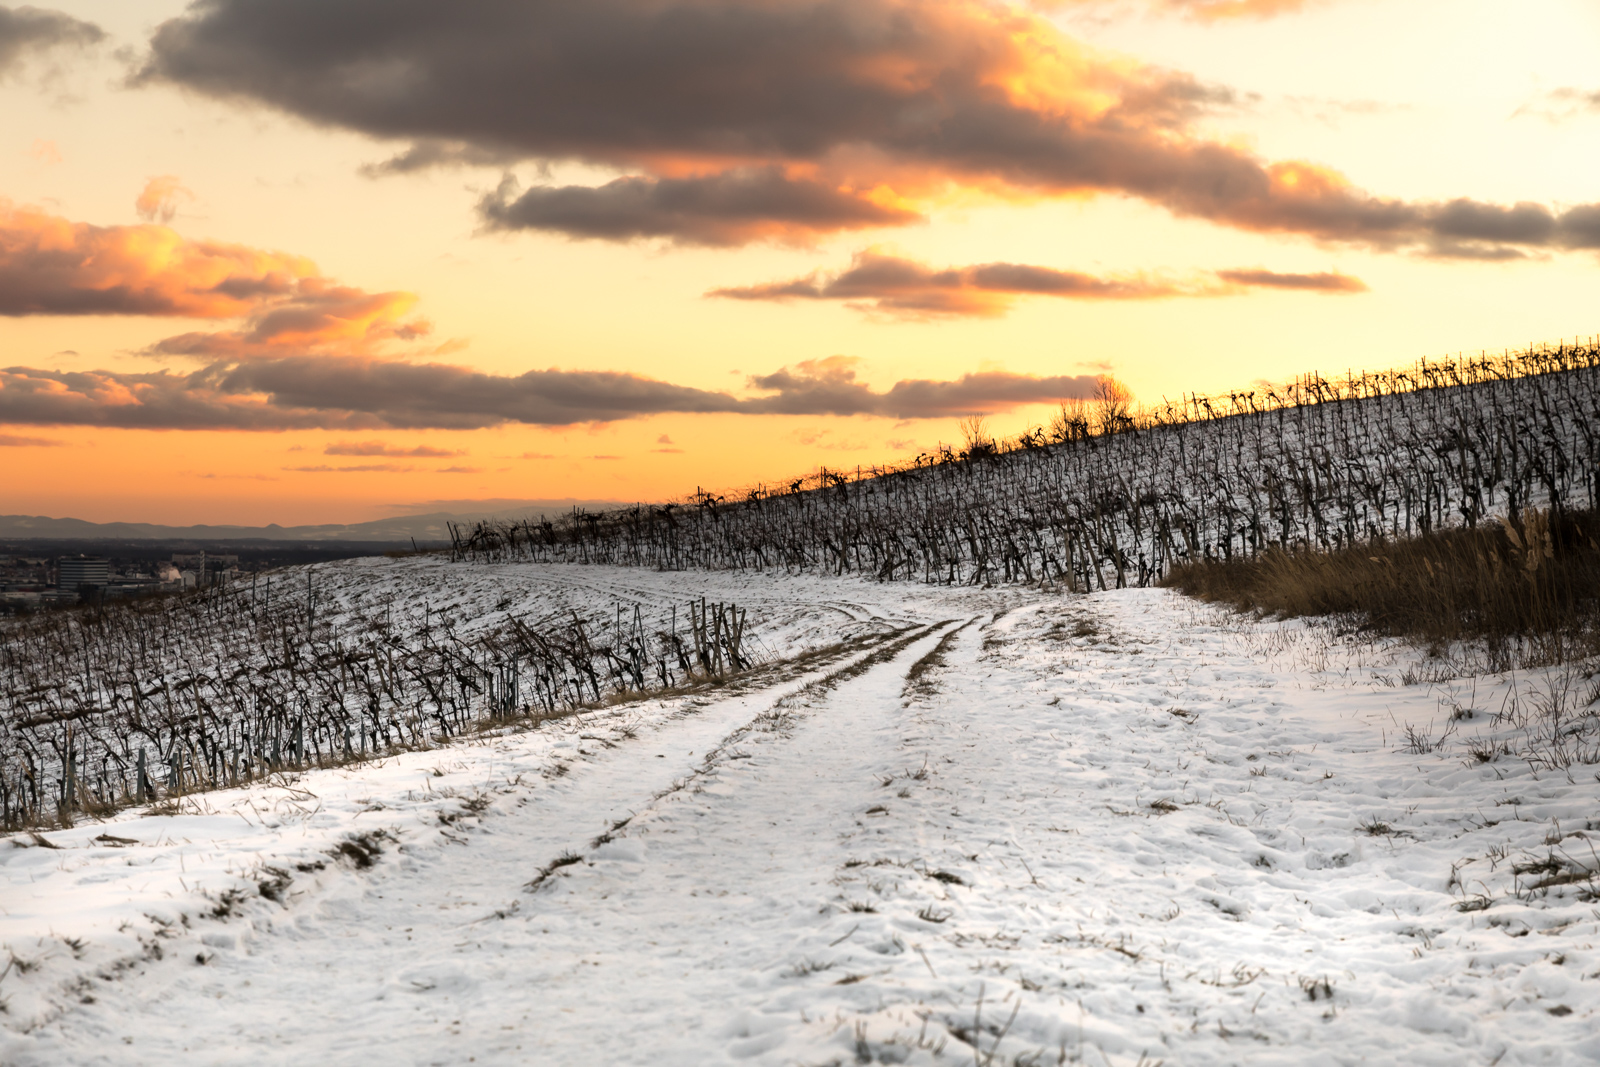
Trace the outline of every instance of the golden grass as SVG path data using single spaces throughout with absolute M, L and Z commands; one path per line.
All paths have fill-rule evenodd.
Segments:
M 1282 617 L 1340 616 L 1367 631 L 1396 636 L 1435 648 L 1456 642 L 1480 643 L 1508 666 L 1559 662 L 1600 653 L 1600 513 L 1590 511 L 1559 514 L 1526 508 L 1517 519 L 1399 540 L 1379 541 L 1330 552 L 1272 549 L 1251 559 L 1192 563 L 1174 567 L 1163 584 L 1195 597 L 1262 614 Z

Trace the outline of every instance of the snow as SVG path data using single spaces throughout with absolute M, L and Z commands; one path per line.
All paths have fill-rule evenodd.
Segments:
M 1242 620 L 1155 589 L 1072 595 L 836 580 L 511 566 L 447 570 L 466 583 L 589 583 L 597 598 L 719 596 L 747 606 L 774 663 L 730 685 L 606 708 L 529 730 L 502 730 L 438 749 L 187 798 L 181 805 L 47 833 L 48 849 L 19 834 L 0 846 L 0 940 L 14 962 L 0 984 L 0 1060 L 8 1064 L 261 1063 L 1092 1063 L 1588 1063 L 1600 1058 L 1600 914 L 1592 900 L 1600 783 L 1591 764 L 1554 767 L 1538 710 L 1574 679 L 1563 673 L 1459 678 L 1404 647 L 1345 639 L 1316 624 Z M 1500 745 L 1515 751 L 1482 762 L 1469 753 Z

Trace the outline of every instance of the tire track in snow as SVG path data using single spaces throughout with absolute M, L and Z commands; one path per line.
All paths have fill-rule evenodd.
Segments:
M 895 712 L 909 675 L 960 623 L 902 637 L 873 662 L 860 663 L 778 702 L 770 712 L 730 736 L 694 780 L 665 795 L 579 864 L 567 866 L 517 919 L 556 941 L 556 954 L 588 963 L 546 975 L 546 988 L 570 1017 L 544 1035 L 537 1054 L 549 1063 L 597 1061 L 693 1065 L 762 1059 L 788 1042 L 810 997 L 804 980 L 813 962 L 793 950 L 836 914 L 857 914 L 832 883 L 835 871 L 849 859 L 854 833 L 872 830 L 881 783 L 874 770 L 893 763 L 898 747 Z M 890 935 L 872 937 L 866 949 L 885 960 L 906 955 L 906 946 Z M 619 957 L 589 942 L 588 922 L 605 925 L 608 939 L 631 947 Z M 626 1029 L 606 1025 L 619 1015 L 629 1019 Z
M 80 1008 L 38 1032 L 33 1047 L 8 1050 L 20 1065 L 70 1063 L 143 1064 L 160 1057 L 225 1065 L 302 1060 L 336 1063 L 459 1063 L 476 1054 L 478 1062 L 527 1062 L 532 1032 L 529 999 L 494 996 L 493 989 L 550 987 L 548 969 L 566 957 L 516 918 L 547 894 L 528 895 L 524 886 L 554 859 L 589 851 L 591 838 L 683 791 L 705 771 L 707 756 L 754 721 L 780 714 L 784 702 L 823 691 L 892 655 L 927 629 L 892 634 L 796 678 L 729 695 L 707 694 L 660 728 L 608 748 L 578 740 L 570 769 L 513 801 L 513 810 L 485 821 L 464 848 L 403 848 L 400 863 L 336 879 L 254 938 L 248 953 L 217 952 L 206 967 L 196 967 L 185 957 L 142 965 L 143 973 L 97 984 Z M 511 1036 L 486 1048 L 466 1036 L 475 1012 L 494 1018 L 494 1037 Z M 129 1017 L 141 1019 L 138 1044 L 122 1042 Z

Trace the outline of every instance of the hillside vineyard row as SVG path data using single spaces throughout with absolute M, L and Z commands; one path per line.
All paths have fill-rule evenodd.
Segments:
M 1272 546 L 1332 549 L 1376 538 L 1423 533 L 1534 507 L 1592 507 L 1600 477 L 1600 344 L 1543 345 L 1500 356 L 1422 361 L 1406 369 L 1328 379 L 1310 374 L 1284 386 L 1217 397 L 1193 396 L 1112 422 L 1100 433 L 1066 411 L 1050 432 L 1036 429 L 1000 446 L 923 455 L 907 465 L 851 473 L 825 470 L 775 491 L 759 486 L 733 498 L 702 493 L 684 504 L 572 514 L 553 521 L 488 522 L 452 529 L 454 556 L 467 560 L 607 563 L 650 567 L 809 571 L 942 583 L 1043 582 L 1083 591 L 1151 584 L 1177 562 L 1252 555 Z
M 224 587 L 176 597 L 12 620 L 0 632 L 0 821 L 6 829 L 71 819 L 73 811 L 98 811 L 251 780 L 268 774 L 440 743 L 495 720 L 556 715 L 616 698 L 672 688 L 748 667 L 754 655 L 745 636 L 745 613 L 728 604 L 691 604 L 646 616 L 637 604 L 590 616 L 532 617 L 467 603 L 445 611 L 406 590 L 335 572 L 324 590 L 279 579 L 256 587 Z

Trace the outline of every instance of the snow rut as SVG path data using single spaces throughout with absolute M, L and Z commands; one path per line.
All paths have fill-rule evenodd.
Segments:
M 200 951 L 208 966 L 165 966 L 143 959 L 139 980 L 108 983 L 57 1024 L 35 1032 L 36 1044 L 12 1050 L 17 1062 L 144 1063 L 155 1054 L 208 1063 L 284 1062 L 306 1055 L 333 1062 L 365 1062 L 377 1042 L 393 1062 L 455 1063 L 464 1033 L 491 1040 L 478 1056 L 502 1054 L 517 1062 L 545 1044 L 532 1020 L 543 1006 L 584 975 L 591 920 L 574 921 L 557 901 L 572 895 L 576 872 L 637 863 L 642 852 L 622 827 L 654 820 L 683 799 L 714 791 L 719 763 L 740 760 L 739 742 L 790 720 L 794 707 L 916 646 L 928 627 L 859 642 L 865 649 L 806 675 L 751 691 L 691 699 L 655 728 L 585 729 L 558 745 L 547 782 L 533 794 L 509 789 L 511 808 L 460 840 L 468 849 L 403 849 L 400 861 L 360 877 L 299 879 L 323 884 L 303 904 L 267 923 L 245 953 Z M 415 1047 L 418 1027 L 449 1038 L 437 1051 Z M 650 1048 L 651 1031 L 636 1032 L 636 1048 Z M 572 1030 L 576 1047 L 591 1040 Z M 497 1042 L 499 1025 L 513 1034 Z M 272 898 L 288 899 L 279 885 Z

